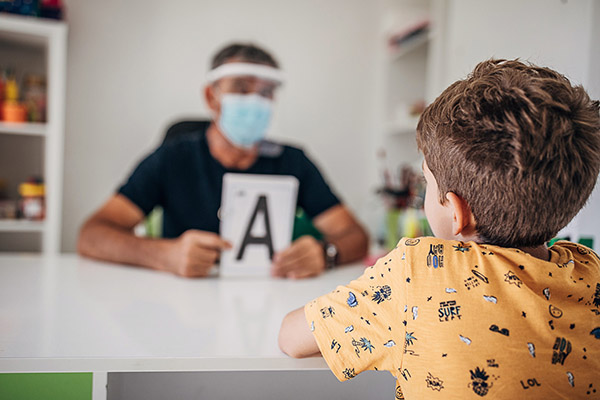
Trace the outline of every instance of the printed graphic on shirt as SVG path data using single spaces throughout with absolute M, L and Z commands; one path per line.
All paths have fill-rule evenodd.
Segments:
M 459 319 L 462 317 L 460 310 L 461 306 L 456 304 L 458 303 L 454 300 L 449 300 L 451 301 L 440 302 L 439 306 L 438 315 L 439 321 L 442 322 L 453 320 L 456 318 Z
M 490 377 L 489 376 L 484 369 L 480 369 L 479 367 L 476 367 L 475 370 L 470 370 L 471 378 L 472 381 L 468 384 L 476 394 L 483 397 L 487 395 L 489 391 L 493 386 L 493 383 L 488 381 Z
M 552 364 L 559 364 L 564 365 L 564 361 L 571 352 L 572 348 L 571 342 L 563 337 L 556 337 L 555 343 L 553 347 Z
M 426 379 L 427 387 L 431 389 L 436 391 L 440 391 L 444 389 L 443 382 L 442 380 L 436 377 L 435 377 L 430 373 L 428 373 L 428 375 Z
M 439 244 L 435 245 L 430 243 L 430 248 L 427 257 L 427 266 L 435 268 L 442 268 L 444 265 L 444 244 Z
M 559 396 L 565 398 L 597 397 L 596 381 L 600 360 L 600 316 L 600 263 L 593 254 L 568 243 L 551 248 L 552 262 L 539 260 L 520 250 L 427 238 L 401 239 L 397 249 L 348 285 L 318 299 L 312 307 L 306 307 L 307 320 L 327 361 L 340 379 L 351 379 L 365 370 L 387 370 L 394 373 L 404 390 L 397 385 L 396 398 L 467 398 L 503 396 L 509 398 L 553 398 Z

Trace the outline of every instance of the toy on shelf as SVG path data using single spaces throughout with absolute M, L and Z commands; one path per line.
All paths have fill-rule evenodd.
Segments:
M 404 165 L 399 168 L 399 172 L 394 177 L 387 167 L 384 167 L 384 186 L 378 189 L 377 193 L 381 196 L 385 209 L 385 228 L 380 232 L 378 241 L 386 249 L 392 249 L 401 237 L 413 237 L 424 236 L 432 234 L 423 210 L 425 187 L 422 173 L 416 171 L 408 165 Z M 380 156 L 385 162 L 385 153 L 382 149 Z

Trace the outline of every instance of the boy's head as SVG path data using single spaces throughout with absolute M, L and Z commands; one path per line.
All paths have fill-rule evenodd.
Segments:
M 592 101 L 581 86 L 572 86 L 566 77 L 552 70 L 513 60 L 490 60 L 479 63 L 468 77 L 451 85 L 424 111 L 417 128 L 417 143 L 425 158 L 424 168 L 428 184 L 426 212 L 436 236 L 449 239 L 457 237 L 456 213 L 466 212 L 475 228 L 474 234 L 480 241 L 507 247 L 525 247 L 541 245 L 555 236 L 583 207 L 594 187 L 600 168 L 600 124 L 599 101 Z

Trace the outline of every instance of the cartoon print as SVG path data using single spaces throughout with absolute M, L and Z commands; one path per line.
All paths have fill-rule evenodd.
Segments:
M 563 366 L 565 360 L 572 350 L 571 342 L 564 338 L 557 337 L 553 349 L 552 364 L 556 364 L 559 363 Z
M 543 293 L 547 300 L 551 299 L 550 298 L 550 291 L 548 287 L 547 286 L 544 290 L 543 288 Z
M 352 344 L 355 348 L 355 352 L 360 359 L 360 350 L 366 351 L 368 350 L 370 354 L 374 348 L 375 350 L 375 348 L 368 339 L 363 337 L 358 341 L 352 339 Z
M 528 389 L 534 387 L 538 387 L 542 385 L 536 381 L 538 380 L 534 378 L 531 379 L 527 379 L 525 384 L 522 379 L 520 382 L 523 388 L 524 389 Z
M 485 371 L 486 370 L 476 367 L 475 371 L 470 370 L 471 378 L 472 382 L 468 384 L 476 394 L 482 397 L 487 395 L 489 390 L 492 388 L 493 384 L 494 383 L 488 382 L 489 376 Z
M 466 245 L 462 242 L 458 242 L 460 243 L 458 245 L 454 245 L 453 248 L 455 248 L 455 251 L 459 251 L 462 253 L 464 253 L 470 251 L 471 246 L 470 245 Z
M 385 300 L 390 300 L 391 298 L 391 290 L 390 286 L 386 285 L 382 286 L 377 286 L 377 291 L 376 289 L 372 297 L 372 300 L 379 304 Z
M 349 307 L 356 307 L 358 304 L 356 297 L 353 292 L 349 292 L 349 296 L 347 300 L 347 303 Z
M 387 341 L 389 342 L 384 343 L 384 345 L 385 347 L 390 348 L 396 345 L 396 343 L 392 340 Z
M 593 302 L 592 300 L 593 305 L 597 308 L 600 308 L 600 283 L 597 283 L 596 285 L 595 292 L 593 296 Z
M 577 247 L 576 246 L 577 250 L 581 255 L 586 255 L 590 254 L 590 250 L 586 248 L 578 246 Z
M 600 327 L 597 327 L 591 330 L 590 335 L 593 335 L 596 339 L 600 339 Z
M 347 379 L 351 379 L 355 377 L 356 375 L 354 368 L 350 369 L 351 368 L 346 368 L 343 372 L 344 377 Z
M 489 284 L 489 280 L 485 275 L 478 271 L 474 269 L 472 269 L 471 272 L 479 279 L 483 282 L 487 284 Z M 477 268 L 477 264 L 475 267 Z
M 558 268 L 567 268 L 570 264 L 574 264 L 574 261 L 573 260 L 569 260 L 568 262 L 561 264 L 559 264 L 557 263 Z
M 446 321 L 453 320 L 456 318 L 461 319 L 462 315 L 460 314 L 460 310 L 461 306 L 456 304 L 458 303 L 454 300 L 444 302 L 440 302 L 438 313 L 438 317 L 440 322 L 444 322 Z
M 557 318 L 557 319 L 562 317 L 563 313 L 561 309 L 550 304 L 549 307 L 549 312 L 552 317 Z
M 503 335 L 508 337 L 509 335 L 509 330 L 505 328 L 500 329 L 497 325 L 493 324 L 492 324 L 489 329 L 490 331 L 499 333 Z
M 444 255 L 443 257 L 444 245 L 440 244 L 435 245 L 430 243 L 430 249 L 427 258 L 427 266 L 435 269 L 443 267 Z
M 413 345 L 413 340 L 417 340 L 418 339 L 414 336 L 414 332 L 406 332 L 405 336 L 405 340 L 406 346 Z
M 593 384 L 589 384 L 588 389 L 589 390 L 585 393 L 588 395 L 593 394 L 591 393 L 596 393 L 596 389 L 594 387 L 593 389 Z
M 480 284 L 478 279 L 474 276 L 469 276 L 468 278 L 464 280 L 464 284 L 467 289 L 468 290 L 470 290 L 472 288 L 478 287 Z
M 402 400 L 406 399 L 404 397 L 400 386 L 398 386 L 396 387 L 395 398 L 397 400 Z
M 487 301 L 492 303 L 497 304 L 497 298 L 495 296 L 491 296 L 483 295 L 483 298 Z
M 334 339 L 333 338 L 331 345 L 331 350 L 336 350 L 336 353 L 338 353 L 341 348 L 341 345 Z
M 320 310 L 321 314 L 323 318 L 323 319 L 334 316 L 335 315 L 335 311 L 333 307 L 332 306 L 328 306 L 321 309 Z
M 488 361 L 487 359 L 488 365 L 488 367 L 493 368 L 499 368 L 499 364 L 497 363 L 495 359 L 489 359 Z
M 459 336 L 461 341 L 462 341 L 468 345 L 470 345 L 472 343 L 471 339 L 470 339 L 467 337 L 460 335 Z
M 441 391 L 444 388 L 443 383 L 439 378 L 435 377 L 429 372 L 428 371 L 428 375 L 425 380 L 427 384 L 427 387 L 432 389 L 433 390 Z
M 504 276 L 505 276 L 505 282 L 516 285 L 519 289 L 521 287 L 522 283 L 521 279 L 515 274 L 512 271 L 508 271 Z
M 534 359 L 535 357 L 535 345 L 532 343 L 528 342 L 527 344 L 530 354 Z
M 416 320 L 418 316 L 418 306 L 413 306 L 412 308 L 413 320 Z
M 570 372 L 566 371 L 568 372 L 566 372 L 569 384 L 573 387 L 574 387 L 574 375 Z
M 405 245 L 408 246 L 415 246 L 419 244 L 420 243 L 420 239 L 416 238 L 411 238 L 413 239 L 408 239 L 405 241 Z
M 349 325 L 351 326 L 346 327 L 344 331 L 346 333 L 348 333 L 354 331 L 354 329 L 353 325 Z
M 409 378 L 411 378 L 411 375 L 408 369 L 407 370 L 406 368 L 402 370 L 398 369 L 405 380 L 408 381 Z

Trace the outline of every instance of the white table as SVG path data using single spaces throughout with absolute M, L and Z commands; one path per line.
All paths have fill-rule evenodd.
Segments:
M 286 313 L 360 275 L 365 268 L 357 264 L 333 270 L 317 278 L 297 281 L 266 278 L 227 278 L 187 279 L 160 272 L 87 260 L 74 255 L 48 256 L 24 255 L 1 255 L 0 260 L 0 372 L 94 372 L 94 398 L 106 398 L 106 372 L 149 371 L 258 371 L 327 369 L 322 358 L 291 359 L 279 351 L 277 337 L 282 319 Z

